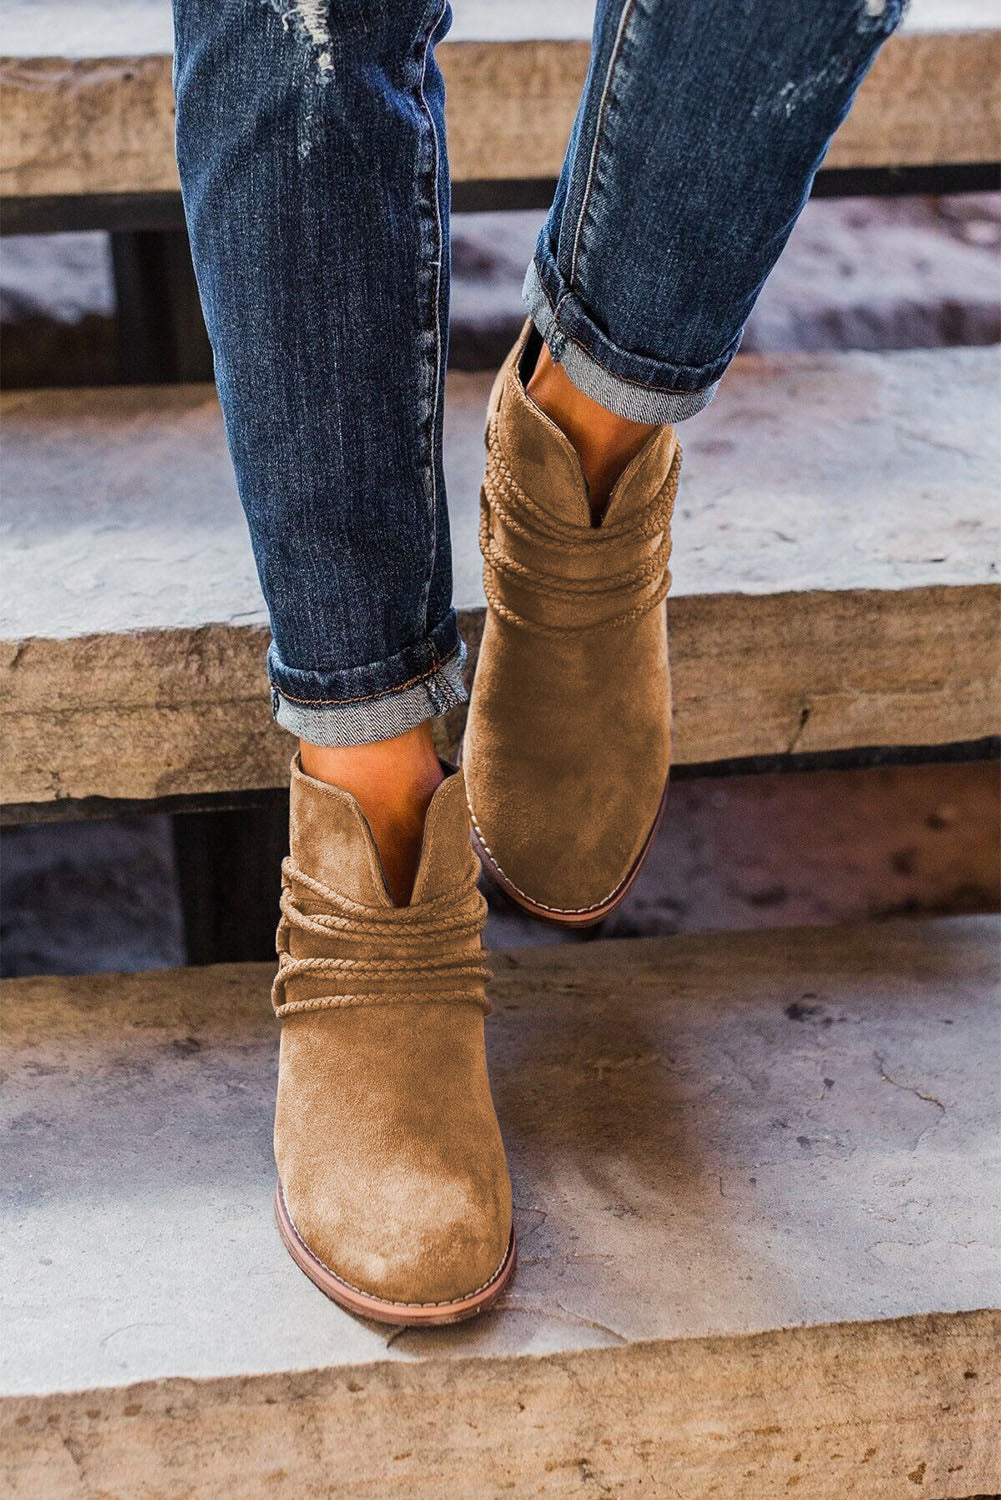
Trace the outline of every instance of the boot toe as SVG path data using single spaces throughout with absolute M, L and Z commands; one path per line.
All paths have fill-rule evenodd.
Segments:
M 361 1202 L 340 1183 L 329 1192 L 302 1191 L 283 1184 L 288 1212 L 303 1247 L 326 1270 L 349 1288 L 380 1302 L 401 1307 L 444 1307 L 475 1295 L 489 1285 L 504 1264 L 511 1236 L 510 1193 L 503 1161 L 485 1192 L 481 1173 L 423 1174 L 410 1170 L 405 1177 L 375 1177 L 367 1182 Z

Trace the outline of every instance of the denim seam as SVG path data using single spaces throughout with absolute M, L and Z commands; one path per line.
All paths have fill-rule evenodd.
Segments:
M 441 149 L 433 113 L 428 105 L 425 90 L 428 57 L 437 31 L 447 11 L 449 0 L 441 0 L 436 17 L 428 32 L 424 47 L 418 91 L 420 102 L 429 126 L 433 144 L 431 174 L 433 217 L 437 254 L 434 271 L 434 284 L 431 307 L 435 355 L 429 423 L 428 446 L 431 483 L 430 562 L 424 594 L 423 613 L 426 617 L 431 587 L 434 576 L 437 554 L 438 481 L 435 454 L 441 379 L 442 349 L 441 316 L 441 286 L 444 256 L 444 230 L 439 199 L 440 185 Z
M 602 134 L 605 124 L 613 77 L 621 52 L 628 25 L 635 10 L 635 0 L 626 0 L 620 19 L 604 82 L 583 196 L 575 233 L 568 282 L 572 289 L 576 279 L 584 221 L 589 205 L 595 178 Z
M 550 307 L 555 329 L 560 336 L 571 343 L 613 380 L 622 382 L 642 389 L 669 395 L 696 395 L 719 381 L 710 378 L 703 387 L 692 389 L 659 385 L 622 375 L 611 369 L 589 349 L 571 332 L 559 324 L 560 309 L 569 298 L 577 296 L 570 287 L 562 292 L 555 305 L 542 278 L 537 272 L 538 284 Z M 719 360 L 728 358 L 725 354 L 707 366 L 699 367 L 712 369 Z M 587 317 L 591 316 L 582 302 Z
M 374 701 L 406 690 L 434 676 L 444 667 L 449 665 L 461 653 L 458 648 L 442 661 L 435 653 L 433 665 L 427 670 L 403 682 L 374 693 L 347 698 L 333 699 L 302 699 L 291 694 L 270 678 L 270 686 L 288 701 L 306 707 L 333 707 L 355 703 Z

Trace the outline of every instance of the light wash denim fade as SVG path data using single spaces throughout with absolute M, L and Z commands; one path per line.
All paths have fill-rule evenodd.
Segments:
M 318 705 L 286 698 L 272 685 L 272 709 L 275 720 L 299 738 L 313 745 L 332 746 L 362 743 L 398 736 L 468 701 L 462 670 L 466 657 L 465 645 L 460 641 L 456 653 L 436 670 L 397 691 L 381 693 L 354 703 Z
M 442 457 L 442 426 L 449 304 L 449 182 L 445 144 L 444 86 L 434 53 L 452 18 L 444 0 L 174 0 L 176 147 L 185 211 L 230 451 L 271 624 L 268 664 L 274 717 L 292 733 L 317 744 L 354 744 L 398 734 L 464 700 Z M 555 359 L 582 390 L 619 415 L 646 422 L 680 421 L 705 407 L 738 348 L 744 323 L 805 202 L 815 170 L 879 46 L 901 18 L 901 0 L 598 0 L 590 66 L 556 193 L 524 284 L 530 314 Z

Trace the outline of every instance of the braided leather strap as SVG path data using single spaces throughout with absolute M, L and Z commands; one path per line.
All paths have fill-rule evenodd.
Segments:
M 486 905 L 476 886 L 475 874 L 444 897 L 406 907 L 370 907 L 345 897 L 306 874 L 287 856 L 282 865 L 281 917 L 277 932 L 279 966 L 271 991 L 276 1016 L 341 1007 L 375 1004 L 453 1001 L 478 1005 L 486 1014 L 491 1010 L 482 988 L 490 975 L 484 964 L 481 936 Z M 329 946 L 336 942 L 337 951 L 326 956 L 296 957 L 289 952 L 289 936 L 293 928 Z M 287 1000 L 288 982 L 298 976 L 323 977 L 325 994 L 301 1000 Z M 313 913 L 303 911 L 301 901 L 327 908 Z
M 671 520 L 680 477 L 681 451 L 678 447 L 660 490 L 640 515 L 621 521 L 611 520 L 582 537 L 580 526 L 567 523 L 541 509 L 518 484 L 500 451 L 495 418 L 488 428 L 486 477 L 481 493 L 480 544 L 484 560 L 484 589 L 489 605 L 504 619 L 538 633 L 556 635 L 595 627 L 609 628 L 629 624 L 661 603 L 670 589 Z M 544 599 L 586 599 L 612 607 L 612 613 L 586 622 L 576 618 L 560 625 L 526 618 L 510 607 L 501 596 L 504 577 L 528 587 Z M 549 547 L 555 559 L 584 554 L 595 569 L 591 577 L 575 578 L 521 563 L 504 550 L 491 523 L 494 517 L 510 533 L 529 542 L 536 557 Z M 616 555 L 646 540 L 652 543 L 641 560 L 614 572 Z

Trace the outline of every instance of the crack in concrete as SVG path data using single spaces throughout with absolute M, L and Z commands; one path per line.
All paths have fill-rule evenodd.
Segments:
M 588 1060 L 585 1067 L 598 1074 L 599 1079 L 603 1079 L 607 1074 L 621 1072 L 629 1069 L 660 1065 L 662 1061 L 660 1053 L 655 1052 L 646 1052 L 618 1058 L 604 1055 Z
M 939 1109 L 942 1113 L 946 1113 L 946 1105 L 935 1096 L 923 1092 L 915 1086 L 902 1083 L 887 1072 L 885 1066 L 883 1057 L 878 1053 L 873 1053 L 878 1066 L 879 1077 L 901 1091 L 910 1093 L 922 1101 L 930 1103 Z
M 139 1320 L 115 1328 L 98 1340 L 98 1347 L 103 1348 L 107 1346 L 108 1342 L 122 1333 L 139 1328 L 163 1328 L 169 1326 L 162 1322 L 154 1322 Z
M 26 640 L 22 640 L 17 643 L 14 653 L 6 665 L 7 671 L 12 671 L 17 669 L 28 650 L 30 642 Z
M 594 1484 L 599 1487 L 598 1492 L 602 1497 L 611 1497 L 613 1492 L 606 1482 L 592 1469 L 590 1459 L 582 1457 L 577 1460 L 577 1464 L 582 1481 L 588 1484 Z
M 86 1474 L 82 1454 L 79 1450 L 79 1445 L 71 1435 L 63 1435 L 61 1441 L 65 1450 L 68 1454 L 81 1481 L 86 1482 Z
M 526 1205 L 512 1204 L 515 1215 L 519 1217 L 518 1235 L 519 1243 L 523 1245 L 546 1224 L 549 1216 L 548 1212 L 533 1205 Z M 521 1216 L 535 1214 L 539 1216 L 536 1222 L 526 1225 L 521 1222 Z
M 622 1345 L 626 1345 L 629 1341 L 626 1337 L 610 1326 L 600 1321 L 582 1316 L 574 1313 L 558 1300 L 554 1304 L 564 1316 L 568 1320 L 577 1325 L 587 1327 L 604 1333 L 615 1339 Z
M 627 1337 L 605 1323 L 576 1314 L 556 1299 L 552 1306 L 521 1301 L 515 1291 L 510 1297 L 506 1305 L 510 1311 L 517 1311 L 528 1315 L 546 1318 L 558 1322 L 564 1322 L 574 1326 L 589 1328 L 604 1333 L 621 1345 L 626 1345 L 630 1342 Z
M 959 455 L 968 461 L 972 461 L 976 455 L 967 447 L 961 446 L 933 437 L 926 430 L 917 430 L 896 423 L 895 429 L 899 434 L 923 445 L 937 449 L 944 452 Z
M 808 701 L 801 705 L 799 722 L 787 746 L 786 753 L 792 754 L 799 743 L 812 713 L 812 704 Z

